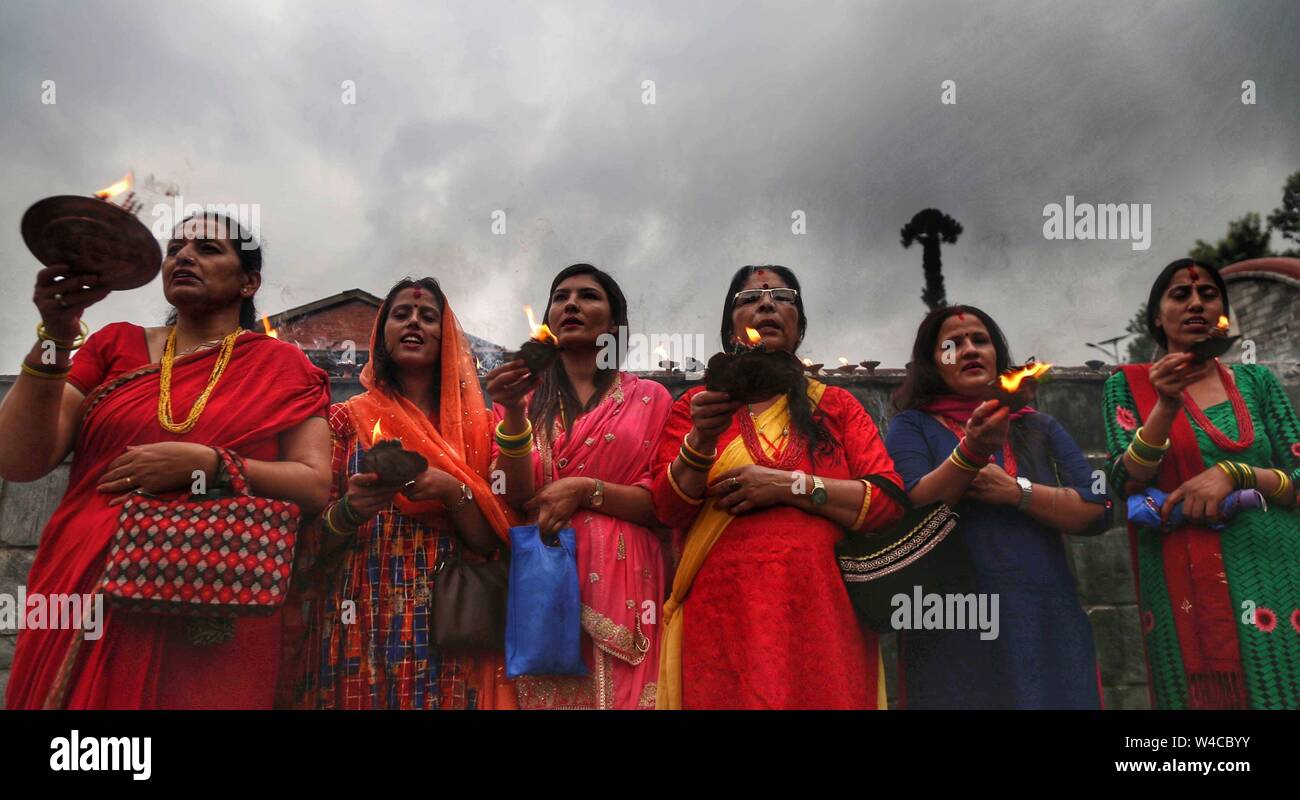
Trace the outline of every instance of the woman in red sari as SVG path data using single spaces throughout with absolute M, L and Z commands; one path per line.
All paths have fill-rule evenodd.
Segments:
M 693 708 L 885 708 L 883 675 L 876 635 L 859 627 L 838 570 L 833 547 L 846 530 L 863 531 L 886 525 L 900 517 L 902 509 L 861 478 L 874 473 L 902 486 L 873 422 L 850 392 L 803 378 L 792 391 L 745 406 L 720 393 L 693 388 L 676 401 L 653 463 L 653 496 L 660 519 L 685 532 L 682 553 L 665 610 L 657 707 L 670 709 Z M 784 266 L 744 267 L 734 275 L 725 303 L 721 331 L 724 348 L 755 328 L 767 350 L 796 351 L 807 327 L 797 278 Z
M 0 473 L 6 480 L 31 481 L 48 473 L 73 452 L 68 490 L 44 530 L 27 585 L 28 594 L 93 594 L 102 575 L 124 497 L 135 489 L 177 498 L 187 495 L 199 471 L 214 481 L 219 462 L 213 447 L 229 448 L 244 458 L 252 493 L 296 502 L 308 516 L 323 508 L 328 490 L 328 380 L 296 347 L 250 331 L 256 320 L 252 299 L 261 284 L 261 248 L 232 220 L 215 214 L 186 219 L 169 242 L 162 268 L 164 295 L 176 311 L 175 325 L 148 329 L 127 323 L 113 323 L 87 338 L 68 367 L 83 310 L 108 294 L 91 276 L 60 264 L 39 271 L 34 299 L 44 322 L 37 342 L 0 410 Z M 5 700 L 7 708 L 270 708 L 275 692 L 281 615 L 239 618 L 226 642 L 191 644 L 192 619 L 127 613 L 106 604 L 101 637 L 90 639 L 79 629 L 25 629 L 18 638 Z M 52 341 L 55 360 L 41 359 Z

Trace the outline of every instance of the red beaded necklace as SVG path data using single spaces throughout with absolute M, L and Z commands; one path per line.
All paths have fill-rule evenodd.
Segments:
M 1217 447 L 1226 452 L 1241 452 L 1253 445 L 1255 432 L 1252 418 L 1230 372 L 1216 359 L 1215 363 L 1222 383 L 1230 401 L 1237 424 L 1239 441 L 1232 441 L 1208 419 L 1187 390 L 1183 392 L 1184 405 L 1189 415 L 1202 428 Z
M 762 446 L 754 417 L 748 413 L 741 413 L 741 437 L 751 456 L 757 464 L 774 469 L 785 471 L 791 471 L 798 462 L 802 448 L 801 439 L 796 432 L 791 431 L 783 449 L 779 450 L 774 458 L 768 456 Z M 775 450 L 775 445 L 768 439 L 768 443 Z

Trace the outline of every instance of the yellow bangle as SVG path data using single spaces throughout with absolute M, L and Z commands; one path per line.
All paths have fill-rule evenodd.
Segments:
M 980 472 L 980 469 L 969 466 L 959 460 L 956 454 L 956 450 L 948 457 L 948 461 L 963 471 L 971 473 L 976 473 Z
M 871 503 L 873 487 L 869 481 L 865 480 L 860 480 L 864 485 L 865 492 L 861 508 L 857 517 L 854 522 L 850 527 L 850 530 L 858 531 L 863 523 L 868 512 L 869 507 Z
M 522 432 L 515 434 L 508 434 L 503 432 L 504 419 L 496 426 L 495 435 L 498 443 L 504 446 L 520 443 L 529 440 L 533 434 L 533 429 L 530 420 L 525 419 L 526 424 L 525 428 Z
M 677 483 L 672 471 L 670 463 L 667 473 L 668 481 L 671 487 L 678 496 L 685 502 L 691 505 L 699 505 L 704 502 L 704 498 L 693 498 L 686 494 Z
M 57 381 L 62 381 L 69 375 L 70 370 L 66 369 L 55 372 L 48 372 L 36 369 L 32 367 L 24 360 L 21 365 L 21 372 L 26 375 L 42 380 Z
M 72 350 L 80 348 L 85 342 L 89 334 L 89 326 L 83 321 L 78 320 L 81 328 L 81 334 L 69 343 L 65 340 L 56 338 L 48 334 L 43 323 L 38 323 L 36 327 L 36 332 L 40 341 L 50 341 L 54 343 L 57 349 Z
M 524 446 L 516 448 L 508 448 L 503 446 L 499 446 L 499 453 L 509 458 L 523 458 L 529 456 L 533 450 L 531 439 Z
M 1160 465 L 1160 461 L 1150 461 L 1136 454 L 1131 445 L 1127 451 L 1126 450 L 1128 456 L 1136 463 L 1147 468 L 1157 469 Z
M 1276 474 L 1279 479 L 1279 484 L 1276 490 L 1269 494 L 1268 498 L 1272 500 L 1280 500 L 1288 495 L 1292 490 L 1292 482 L 1288 474 L 1282 470 L 1275 468 L 1270 468 L 1270 471 Z
M 682 446 L 687 452 L 697 460 L 701 462 L 711 462 L 715 460 L 717 456 L 717 452 L 716 447 L 713 454 L 704 454 L 697 450 L 689 444 L 688 437 L 683 437 Z
M 1154 450 L 1168 450 L 1171 444 L 1169 439 L 1167 437 L 1164 443 L 1159 445 L 1150 443 L 1142 436 L 1143 428 L 1139 427 L 1135 433 L 1135 437 L 1143 445 Z

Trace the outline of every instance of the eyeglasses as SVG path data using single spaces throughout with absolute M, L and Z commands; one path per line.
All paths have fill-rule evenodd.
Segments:
M 775 288 L 773 289 L 753 289 L 740 291 L 735 294 L 733 300 L 733 305 L 740 306 L 752 304 L 759 301 L 765 293 L 774 301 L 786 304 L 795 304 L 798 296 L 798 291 L 790 288 Z

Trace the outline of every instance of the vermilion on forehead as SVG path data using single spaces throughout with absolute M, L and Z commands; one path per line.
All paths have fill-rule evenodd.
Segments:
M 194 239 L 198 238 L 223 240 L 229 238 L 227 234 L 226 225 L 219 220 L 203 219 L 192 219 L 185 223 L 179 232 L 179 237 L 174 230 L 172 238 Z
M 777 274 L 769 272 L 765 274 L 760 274 L 760 272 L 755 272 L 743 284 L 742 288 L 790 288 Z
M 964 322 L 954 316 L 947 319 L 940 330 L 940 339 L 951 338 L 980 334 L 988 335 L 987 328 L 979 320 L 974 318 Z

